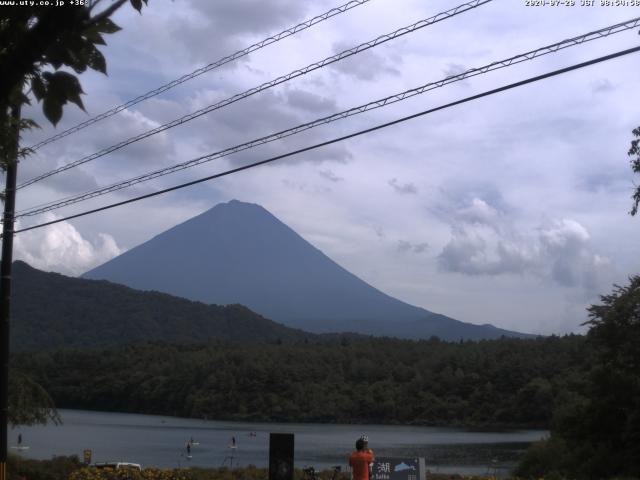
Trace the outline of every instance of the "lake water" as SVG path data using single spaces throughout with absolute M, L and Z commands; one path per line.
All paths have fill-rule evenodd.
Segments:
M 295 463 L 297 467 L 313 466 L 317 469 L 340 465 L 345 469 L 347 456 L 354 447 L 355 440 L 364 433 L 369 436 L 370 446 L 377 456 L 425 457 L 428 471 L 445 473 L 480 474 L 492 473 L 499 476 L 507 473 L 530 443 L 542 439 L 549 432 L 538 430 L 499 431 L 477 431 L 449 428 L 368 425 L 290 424 L 225 422 L 160 416 L 68 410 L 59 410 L 64 423 L 60 426 L 50 425 L 18 428 L 9 431 L 9 444 L 15 446 L 19 432 L 30 449 L 20 452 L 25 458 L 48 459 L 55 455 L 77 455 L 82 459 L 83 449 L 92 449 L 92 462 L 111 461 L 124 461 L 140 463 L 144 466 L 171 467 L 189 466 L 218 467 L 223 465 L 244 466 L 251 464 L 261 467 L 268 466 L 269 432 L 291 433 L 295 435 Z M 186 444 L 191 438 L 199 444 L 192 447 L 190 460 L 186 458 Z M 233 437 L 236 441 L 236 449 L 228 448 Z

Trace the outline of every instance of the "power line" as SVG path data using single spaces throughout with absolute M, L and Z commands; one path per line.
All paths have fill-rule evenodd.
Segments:
M 345 4 L 334 8 L 326 12 L 287 29 L 250 46 L 218 60 L 170 82 L 102 113 L 29 147 L 32 151 L 81 130 L 93 124 L 110 117 L 126 109 L 143 101 L 158 95 L 172 88 L 196 77 L 247 55 L 251 53 L 309 28 L 332 17 L 371 1 L 369 0 L 352 0 Z
M 270 88 L 311 72 L 389 41 L 478 7 L 494 0 L 473 0 L 469 2 L 397 30 L 388 34 L 384 34 L 372 40 L 319 61 L 253 88 L 208 106 L 138 135 L 111 146 L 33 178 L 18 185 L 18 189 L 26 187 L 51 176 L 104 156 L 131 144 L 182 124 Z
M 426 110 L 366 129 L 290 152 L 273 157 L 195 180 L 137 197 L 47 222 L 17 230 L 13 233 L 19 233 L 51 225 L 102 211 L 142 200 L 225 176 L 309 151 L 385 128 L 422 116 L 508 90 L 582 68 L 633 53 L 640 51 L 640 46 L 638 46 L 550 72 L 513 83 L 440 106 Z
M 16 218 L 36 215 L 57 209 L 119 190 L 156 178 L 189 168 L 242 151 L 296 134 L 300 132 L 368 111 L 386 106 L 446 85 L 495 70 L 504 68 L 570 47 L 637 27 L 640 23 L 640 17 L 565 40 L 502 60 L 496 61 L 481 67 L 470 69 L 462 73 L 455 75 L 389 96 L 285 130 L 216 152 L 198 157 L 181 163 L 160 169 L 107 186 L 91 191 L 35 206 L 17 213 Z

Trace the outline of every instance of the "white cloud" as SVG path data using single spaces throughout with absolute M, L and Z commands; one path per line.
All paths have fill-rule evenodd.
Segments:
M 613 264 L 610 259 L 594 252 L 590 243 L 591 238 L 587 230 L 580 224 L 574 220 L 562 218 L 541 229 L 539 236 L 542 256 L 545 260 L 548 273 L 554 281 L 563 286 L 570 287 L 581 287 L 587 294 L 592 295 L 605 288 L 611 282 Z
M 76 276 L 122 253 L 115 240 L 111 235 L 103 233 L 98 234 L 96 240 L 92 242 L 84 238 L 74 226 L 65 221 L 54 225 L 17 234 L 14 241 L 14 258 L 25 261 L 30 265 L 43 271 L 54 271 L 69 275 Z M 47 214 L 43 221 L 50 221 L 57 218 L 52 214 Z
M 537 236 L 528 231 L 517 231 L 511 219 L 501 218 L 497 210 L 482 199 L 474 198 L 470 205 L 457 210 L 451 229 L 451 237 L 438 256 L 439 266 L 442 271 L 474 275 L 526 274 L 553 281 L 556 285 L 580 289 L 588 299 L 608 285 L 614 275 L 614 266 L 612 260 L 594 251 L 589 231 L 577 221 L 570 219 L 553 220 L 538 228 Z

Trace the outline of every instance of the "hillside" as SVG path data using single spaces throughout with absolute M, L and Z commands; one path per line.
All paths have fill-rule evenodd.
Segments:
M 13 266 L 13 278 L 11 336 L 12 350 L 35 350 L 77 346 L 115 345 L 154 341 L 177 343 L 202 343 L 212 339 L 245 343 L 296 342 L 316 336 L 284 326 L 267 319 L 240 305 L 216 306 L 187 300 L 156 292 L 143 292 L 108 282 L 67 277 L 59 274 L 39 271 L 18 260 Z
M 318 333 L 344 331 L 413 339 L 435 336 L 448 340 L 497 338 L 501 336 L 525 336 L 520 333 L 499 329 L 490 325 L 476 325 L 459 321 L 403 302 L 378 290 L 344 269 L 259 205 L 233 201 L 215 207 L 165 232 L 86 273 L 85 278 L 107 280 L 143 290 L 157 290 L 177 296 L 212 304 L 242 304 L 266 317 L 289 326 Z
M 584 383 L 591 355 L 583 336 L 528 339 L 506 339 L 477 342 L 414 341 L 391 339 L 376 339 L 328 344 L 270 345 L 207 345 L 201 346 L 139 345 L 13 355 L 13 364 L 42 384 L 53 397 L 58 407 L 171 415 L 222 420 L 292 422 L 353 423 L 391 423 L 436 425 L 549 426 L 554 409 L 566 406 L 574 391 Z

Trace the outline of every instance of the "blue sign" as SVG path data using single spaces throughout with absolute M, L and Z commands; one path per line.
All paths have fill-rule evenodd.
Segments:
M 372 465 L 371 480 L 421 480 L 420 463 L 418 458 L 384 457 L 378 457 Z

